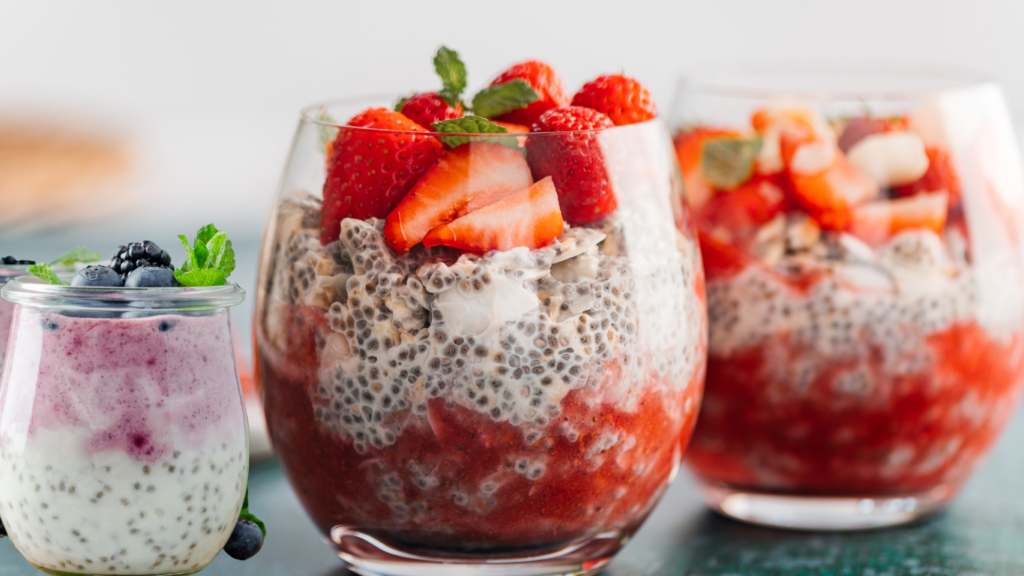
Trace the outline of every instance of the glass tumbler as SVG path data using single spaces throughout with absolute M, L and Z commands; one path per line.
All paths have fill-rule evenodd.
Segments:
M 14 545 L 38 570 L 55 575 L 149 575 L 192 574 L 206 567 L 227 541 L 238 517 L 247 485 L 248 441 L 246 418 L 235 361 L 228 307 L 241 303 L 245 293 L 234 284 L 203 288 L 106 289 L 48 285 L 28 275 L 9 281 L 2 290 L 3 299 L 15 305 L 0 398 L 0 516 Z
M 1013 129 L 999 86 L 975 74 L 942 69 L 871 69 L 771 70 L 696 78 L 683 84 L 674 110 L 675 146 L 699 232 L 706 273 L 710 337 L 706 396 L 688 459 L 710 506 L 727 515 L 755 523 L 810 529 L 856 529 L 905 523 L 944 506 L 956 493 L 1005 427 L 1020 397 L 1024 363 L 1024 281 L 1020 234 L 1024 215 L 1024 176 Z
M 528 574 L 589 574 L 600 570 L 644 520 L 674 476 L 694 425 L 703 383 L 706 328 L 699 250 L 688 221 L 668 134 L 661 120 L 591 132 L 478 135 L 465 144 L 434 133 L 389 131 L 332 124 L 318 118 L 347 118 L 374 102 L 315 106 L 303 112 L 278 195 L 268 220 L 261 256 L 256 317 L 256 353 L 270 435 L 290 480 L 307 511 L 349 566 L 363 573 L 391 575 Z M 585 225 L 567 226 L 558 239 L 536 250 L 523 247 L 479 253 L 417 244 L 406 252 L 392 249 L 384 219 L 334 218 L 334 206 L 324 207 L 322 190 L 330 179 L 351 180 L 358 171 L 389 170 L 389 165 L 348 165 L 332 160 L 331 151 L 368 149 L 385 142 L 427 150 L 425 165 L 459 162 L 461 186 L 477 189 L 503 182 L 526 186 L 543 175 L 531 162 L 554 150 L 576 149 L 593 161 L 591 176 L 610 183 L 617 207 L 609 216 Z M 440 197 L 419 207 L 423 212 L 464 209 Z

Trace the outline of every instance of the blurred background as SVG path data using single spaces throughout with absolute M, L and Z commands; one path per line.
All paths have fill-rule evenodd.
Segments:
M 570 92 L 598 74 L 623 71 L 647 84 L 663 109 L 668 107 L 681 71 L 743 61 L 801 60 L 905 61 L 966 66 L 988 72 L 1002 84 L 1015 119 L 1024 118 L 1024 72 L 1018 57 L 1024 50 L 1024 3 L 1010 1 L 874 0 L 841 3 L 816 0 L 719 0 L 715 2 L 479 2 L 295 1 L 276 3 L 179 1 L 175 3 L 55 0 L 0 1 L 0 254 L 46 261 L 80 244 L 107 255 L 119 244 L 148 238 L 165 247 L 179 263 L 184 255 L 175 238 L 211 221 L 232 234 L 240 264 L 234 277 L 252 295 L 260 233 L 301 107 L 316 101 L 373 94 L 395 94 L 439 88 L 430 60 L 440 43 L 459 51 L 469 68 L 471 88 L 483 85 L 509 64 L 529 58 L 543 58 L 560 71 Z M 235 316 L 245 354 L 248 350 L 252 298 Z

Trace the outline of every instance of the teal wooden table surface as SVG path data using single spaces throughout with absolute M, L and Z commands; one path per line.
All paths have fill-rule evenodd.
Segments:
M 902 528 L 850 534 L 802 533 L 751 527 L 728 520 L 705 510 L 694 490 L 693 480 L 683 472 L 647 523 L 605 572 L 606 576 L 747 575 L 911 576 L 994 575 L 1024 575 L 1024 414 L 1021 410 L 995 450 L 950 509 L 935 518 Z M 255 466 L 251 478 L 251 500 L 255 511 L 268 522 L 269 534 L 265 549 L 254 559 L 243 564 L 221 554 L 203 574 L 210 576 L 259 576 L 270 575 L 351 576 L 321 538 L 299 504 L 278 464 L 271 462 Z M 5 539 L 0 542 L 0 576 L 26 576 L 37 574 Z

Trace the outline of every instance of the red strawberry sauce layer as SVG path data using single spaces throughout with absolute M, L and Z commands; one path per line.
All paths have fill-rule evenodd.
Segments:
M 808 382 L 799 385 L 789 380 L 780 380 L 771 367 L 783 364 L 791 366 L 823 361 L 782 333 L 773 342 L 758 344 L 729 355 L 710 354 L 706 392 L 699 423 L 687 457 L 688 466 L 703 479 L 742 488 L 773 491 L 835 495 L 902 494 L 925 490 L 944 484 L 961 485 L 1001 432 L 1019 400 L 1024 369 L 1024 333 L 997 339 L 975 321 L 957 323 L 927 336 L 923 342 L 931 362 L 905 374 L 886 369 L 882 350 L 872 344 L 866 356 L 831 361 Z M 870 374 L 866 389 L 859 394 L 843 393 L 843 375 L 857 369 Z
M 608 400 L 604 391 L 621 377 L 618 369 L 605 370 L 603 380 L 571 391 L 560 402 L 561 414 L 544 428 L 545 438 L 528 444 L 521 428 L 438 398 L 429 400 L 427 418 L 416 418 L 407 411 L 397 416 L 410 422 L 393 445 L 358 453 L 351 440 L 332 432 L 315 418 L 310 383 L 316 381 L 316 366 L 288 360 L 271 351 L 260 353 L 259 366 L 266 393 L 267 418 L 280 458 L 303 504 L 325 534 L 336 526 L 350 526 L 394 544 L 467 551 L 554 546 L 610 530 L 629 533 L 645 518 L 672 476 L 692 431 L 701 394 L 700 374 L 684 387 L 650 381 L 632 411 Z M 538 480 L 529 479 L 540 462 L 545 466 Z M 566 427 L 576 430 L 579 437 L 566 436 Z

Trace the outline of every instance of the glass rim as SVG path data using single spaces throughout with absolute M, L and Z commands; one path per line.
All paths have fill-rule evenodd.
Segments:
M 996 82 L 991 74 L 974 68 L 944 63 L 859 59 L 840 59 L 831 61 L 811 60 L 784 62 L 769 62 L 749 61 L 723 66 L 694 68 L 682 73 L 678 85 L 678 92 L 713 96 L 760 99 L 831 100 L 890 100 L 894 101 L 915 100 L 966 90 Z M 883 87 L 879 88 L 849 89 L 778 87 L 760 87 L 742 84 L 758 78 L 773 77 L 806 80 L 827 78 L 848 80 L 858 78 L 887 82 L 926 81 L 945 85 L 923 88 Z
M 491 139 L 496 139 L 512 137 L 529 137 L 574 134 L 599 133 L 656 123 L 662 120 L 661 112 L 653 119 L 633 124 L 596 129 L 553 132 L 502 133 L 492 134 L 468 133 L 440 133 L 428 131 L 424 132 L 401 130 L 388 130 L 376 128 L 360 127 L 351 126 L 321 119 L 317 113 L 332 107 L 343 106 L 372 106 L 390 108 L 379 103 L 383 102 L 396 101 L 402 95 L 384 95 L 341 98 L 323 101 L 304 106 L 300 111 L 300 120 L 309 123 L 328 128 L 358 130 L 372 133 L 391 134 L 409 134 L 434 137 L 461 136 L 478 138 L 484 141 Z
M 206 310 L 234 306 L 244 302 L 245 291 L 233 281 L 219 286 L 193 287 L 143 288 L 77 287 L 65 285 L 52 285 L 30 275 L 21 275 L 7 282 L 0 291 L 0 298 L 10 303 L 34 308 L 120 312 L 156 310 L 169 312 L 179 310 Z M 57 274 L 61 279 L 69 280 L 73 274 Z

